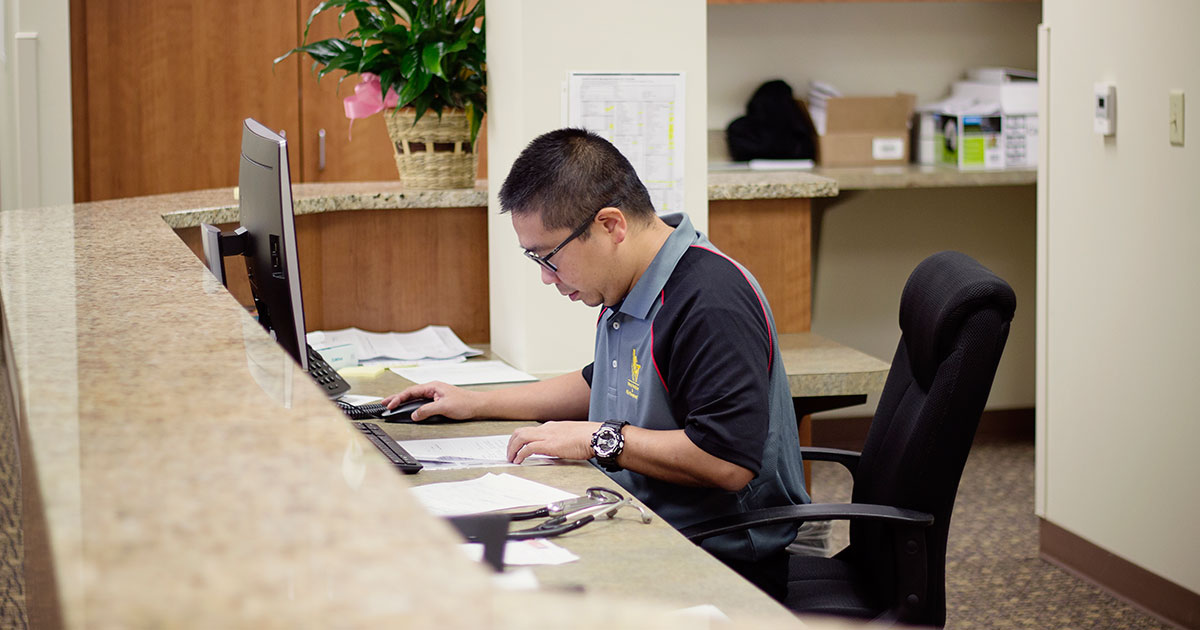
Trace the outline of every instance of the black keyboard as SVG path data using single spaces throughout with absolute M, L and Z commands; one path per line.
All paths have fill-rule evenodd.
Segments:
M 353 420 L 376 419 L 381 418 L 381 414 L 388 409 L 382 403 L 370 403 L 362 405 L 355 405 L 345 401 L 339 400 L 334 401 L 348 417 Z
M 350 390 L 350 385 L 325 361 L 321 355 L 310 346 L 307 346 L 308 372 L 317 383 L 323 387 L 330 398 L 335 398 Z
M 388 458 L 391 463 L 405 473 L 415 473 L 422 469 L 423 465 L 405 450 L 377 424 L 370 422 L 363 422 L 351 421 L 353 426 L 363 432 L 370 441 Z

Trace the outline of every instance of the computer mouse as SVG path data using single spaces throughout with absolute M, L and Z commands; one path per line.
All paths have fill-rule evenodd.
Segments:
M 386 410 L 380 414 L 380 418 L 386 422 L 413 422 L 411 415 L 413 411 L 426 404 L 434 402 L 432 399 L 422 398 L 418 398 L 405 401 L 395 408 L 390 410 Z M 449 421 L 449 418 L 439 415 L 434 415 L 420 421 L 420 423 L 433 423 Z

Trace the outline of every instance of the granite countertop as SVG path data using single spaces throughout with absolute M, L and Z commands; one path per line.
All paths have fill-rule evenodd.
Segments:
M 1037 170 L 963 171 L 949 167 L 908 165 L 892 167 L 852 167 L 783 171 L 754 171 L 744 168 L 713 170 L 708 173 L 708 197 L 710 201 L 817 198 L 836 197 L 841 191 L 892 189 L 1027 185 L 1036 184 Z M 354 210 L 424 208 L 454 208 L 486 207 L 488 203 L 487 180 L 478 180 L 474 188 L 435 191 L 407 190 L 397 181 L 294 184 L 293 189 L 295 211 L 297 215 Z M 162 218 L 173 228 L 195 227 L 203 223 L 217 224 L 237 222 L 238 216 L 237 199 L 233 188 L 157 196 L 171 205 Z
M 671 614 L 670 604 L 607 600 L 597 595 L 508 592 L 495 586 L 486 571 L 457 551 L 458 538 L 442 520 L 430 516 L 408 491 L 409 483 L 360 437 L 320 390 L 260 328 L 161 218 L 180 208 L 213 208 L 229 201 L 224 190 L 0 212 L 0 284 L 6 364 L 15 398 L 26 504 L 41 510 L 24 516 L 25 559 L 30 623 L 76 628 L 183 627 L 365 627 L 391 625 L 436 628 L 524 628 L 545 619 L 565 628 L 692 628 L 696 620 Z M 729 628 L 794 628 L 793 620 L 736 615 Z M 349 195 L 404 194 L 371 189 L 347 189 Z
M 296 215 L 354 210 L 421 208 L 454 208 L 486 207 L 488 203 L 487 180 L 479 180 L 474 188 L 431 191 L 405 189 L 400 183 L 391 181 L 299 184 L 293 185 L 293 204 Z M 827 197 L 837 196 L 838 188 L 833 180 L 806 172 L 778 172 L 739 171 L 709 173 L 709 200 L 740 200 Z M 163 214 L 163 219 L 173 228 L 196 227 L 202 223 L 219 224 L 236 222 L 238 218 L 238 202 L 233 188 L 211 190 L 158 196 L 151 198 L 175 206 Z

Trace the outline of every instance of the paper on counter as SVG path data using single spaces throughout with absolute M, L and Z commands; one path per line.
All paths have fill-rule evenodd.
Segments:
M 427 470 L 506 466 L 517 466 L 507 460 L 507 447 L 510 435 L 483 436 L 450 438 L 441 438 L 399 441 L 400 446 L 424 464 Z M 543 465 L 556 463 L 559 459 L 541 455 L 531 455 L 520 465 Z
M 389 368 L 395 373 L 417 384 L 440 381 L 454 385 L 464 385 L 536 381 L 535 377 L 510 366 L 503 362 L 494 360 L 486 361 L 475 360 L 452 364 L 406 368 Z
M 383 400 L 378 396 L 350 394 L 344 394 L 338 399 L 340 400 L 356 406 L 359 406 Z
M 413 487 L 411 491 L 431 513 L 441 516 L 455 516 L 534 505 L 542 505 L 577 496 L 556 488 L 507 474 L 488 473 L 473 480 L 437 483 Z
M 404 333 L 397 332 L 379 333 L 364 331 L 353 327 L 331 331 L 315 331 L 307 334 L 307 342 L 319 352 L 323 349 L 347 345 L 353 347 L 353 354 L 359 362 L 382 358 L 406 361 L 415 361 L 423 359 L 446 359 L 462 356 L 477 356 L 483 352 L 465 345 L 448 326 L 430 326 Z
M 507 541 L 504 553 L 504 565 L 509 566 L 528 566 L 561 565 L 579 560 L 579 556 L 562 547 L 555 544 L 544 538 L 512 541 Z M 482 561 L 484 546 L 480 543 L 466 543 L 463 547 L 468 556 L 477 561 Z

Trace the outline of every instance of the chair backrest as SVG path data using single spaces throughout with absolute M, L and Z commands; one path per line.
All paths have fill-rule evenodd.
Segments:
M 899 316 L 902 335 L 855 474 L 852 501 L 888 505 L 932 513 L 936 521 L 926 532 L 927 579 L 926 600 L 906 622 L 940 626 L 945 622 L 945 557 L 948 528 L 960 477 L 1004 347 L 1015 308 L 1015 297 L 1010 285 L 967 255 L 948 251 L 932 255 L 915 268 L 902 293 Z M 872 580 L 875 593 L 884 604 L 896 601 L 897 575 L 896 552 L 888 530 L 876 524 L 855 522 L 851 527 L 848 557 Z

